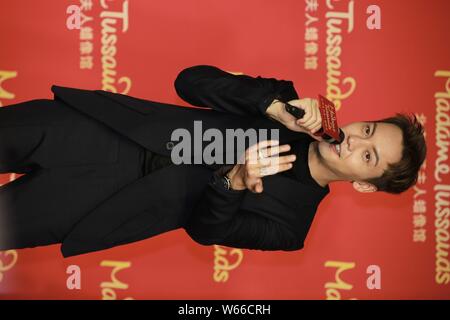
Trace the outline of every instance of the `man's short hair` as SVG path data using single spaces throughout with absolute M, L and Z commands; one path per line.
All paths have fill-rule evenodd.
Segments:
M 423 163 L 426 157 L 427 149 L 423 132 L 423 127 L 414 114 L 410 115 L 402 113 L 397 113 L 396 116 L 374 121 L 377 123 L 384 123 L 393 124 L 402 130 L 402 153 L 401 160 L 396 163 L 389 164 L 388 167 L 380 177 L 370 179 L 366 181 L 376 186 L 379 191 L 383 191 L 394 194 L 402 193 L 417 183 L 419 170 Z

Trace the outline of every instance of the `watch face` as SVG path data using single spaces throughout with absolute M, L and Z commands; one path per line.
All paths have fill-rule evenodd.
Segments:
M 229 189 L 228 182 L 226 178 L 224 177 L 223 176 L 221 180 L 224 187 L 224 188 Z

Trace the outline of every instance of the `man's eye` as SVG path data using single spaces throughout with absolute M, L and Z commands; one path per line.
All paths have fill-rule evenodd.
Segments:
M 370 153 L 371 152 L 366 152 L 364 156 L 366 162 L 369 162 L 371 158 Z
M 366 126 L 364 130 L 366 135 L 368 136 L 370 133 L 370 127 L 368 126 Z

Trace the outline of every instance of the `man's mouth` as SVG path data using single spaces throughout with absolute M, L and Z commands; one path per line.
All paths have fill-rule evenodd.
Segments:
M 331 149 L 340 157 L 341 149 L 341 145 L 339 144 L 330 144 Z

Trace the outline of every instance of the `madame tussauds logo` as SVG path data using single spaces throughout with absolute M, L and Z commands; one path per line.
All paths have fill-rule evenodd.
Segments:
M 179 128 L 173 131 L 171 135 L 171 140 L 178 142 L 167 147 L 171 149 L 171 159 L 174 164 L 192 164 L 192 158 L 195 164 L 228 164 L 245 163 L 245 158 L 242 156 L 248 147 L 264 140 L 279 140 L 279 129 L 258 129 L 250 128 L 244 131 L 242 128 L 225 130 L 225 137 L 220 129 L 210 128 L 203 132 L 202 127 L 202 121 L 194 121 L 194 132 L 193 137 L 190 131 L 184 128 Z

